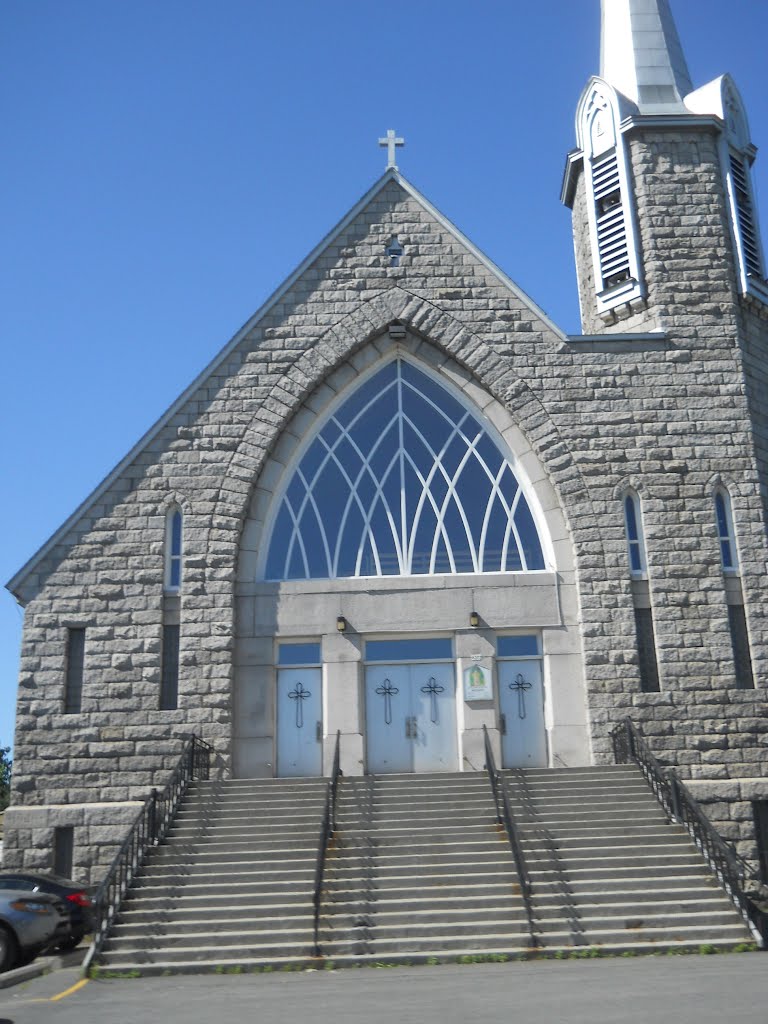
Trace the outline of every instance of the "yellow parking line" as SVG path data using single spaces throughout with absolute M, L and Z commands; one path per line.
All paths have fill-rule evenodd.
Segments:
M 51 997 L 50 1001 L 58 1001 L 74 993 L 86 985 L 90 979 L 85 978 L 80 980 L 64 991 L 55 996 Z

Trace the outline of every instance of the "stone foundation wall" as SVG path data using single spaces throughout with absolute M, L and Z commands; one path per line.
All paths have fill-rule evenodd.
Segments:
M 6 843 L 4 848 L 2 865 L 4 870 L 53 871 L 53 854 L 54 828 L 73 826 L 74 846 L 72 878 L 83 884 L 96 884 L 102 879 L 141 808 L 141 802 L 114 803 L 113 802 L 34 807 L 9 807 L 5 814 Z

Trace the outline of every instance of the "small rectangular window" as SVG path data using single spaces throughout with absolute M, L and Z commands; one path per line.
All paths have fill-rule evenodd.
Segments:
M 651 608 L 636 607 L 634 611 L 636 628 L 641 686 L 643 692 L 660 692 L 660 686 L 655 641 L 655 633 Z
M 366 643 L 366 660 L 379 662 L 451 660 L 452 656 L 452 643 L 450 638 L 429 638 L 425 639 L 411 639 L 370 641 Z
M 64 712 L 68 714 L 81 712 L 84 665 L 85 628 L 69 628 L 67 636 Z
M 74 831 L 73 826 L 55 827 L 53 841 L 53 870 L 54 874 L 64 878 L 71 878 L 73 871 Z
M 737 686 L 741 689 L 755 689 L 744 605 L 737 605 L 728 605 L 728 615 Z
M 179 625 L 164 625 L 163 631 L 160 706 L 160 710 L 175 710 L 178 705 L 179 656 L 180 629 Z
M 540 653 L 539 638 L 535 635 L 516 635 L 514 636 L 499 636 L 497 642 L 497 649 L 498 657 L 503 658 L 532 657 L 538 657 Z
M 752 802 L 754 818 L 756 841 L 759 864 L 760 880 L 768 884 L 768 800 L 761 800 Z
M 315 666 L 321 664 L 321 651 L 320 644 L 315 642 L 308 642 L 304 643 L 280 643 L 278 651 L 278 664 L 282 666 L 296 666 L 300 665 Z

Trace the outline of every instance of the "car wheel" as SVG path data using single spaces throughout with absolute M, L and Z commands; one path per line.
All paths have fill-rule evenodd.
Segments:
M 17 943 L 13 934 L 4 926 L 0 926 L 0 972 L 10 970 L 15 964 L 17 957 Z

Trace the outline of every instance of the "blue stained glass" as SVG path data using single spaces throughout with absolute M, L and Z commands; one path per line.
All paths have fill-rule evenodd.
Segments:
M 717 492 L 715 499 L 717 517 L 719 532 L 721 537 L 727 537 L 729 533 L 725 502 L 722 494 Z
M 181 555 L 182 531 L 182 513 L 178 510 L 173 513 L 171 527 L 171 555 L 177 557 Z
M 318 521 L 315 509 L 311 503 L 307 503 L 299 524 L 299 528 L 302 536 L 311 578 L 323 578 L 329 576 L 332 568 L 326 550 L 327 539 L 324 543 L 324 534 Z M 332 557 L 332 550 L 329 555 Z
M 303 456 L 277 512 L 268 551 L 266 574 L 269 579 L 362 575 L 386 575 L 543 569 L 545 565 L 540 541 L 527 503 L 521 497 L 514 519 L 522 550 L 508 520 L 518 484 L 501 451 L 481 422 L 439 383 L 408 363 L 397 359 L 376 373 L 340 404 Z M 505 563 L 501 565 L 505 537 L 509 546 Z
M 542 549 L 531 513 L 525 497 L 521 493 L 515 514 L 515 522 L 521 542 L 527 570 L 542 570 L 545 566 Z
M 631 496 L 627 496 L 625 500 L 625 509 L 627 532 L 628 537 L 630 541 L 638 541 L 638 533 L 635 504 L 634 500 Z
M 289 560 L 285 578 L 288 579 L 302 579 L 309 578 L 307 567 L 304 558 L 302 547 L 298 540 L 295 536 L 292 541 L 292 548 L 290 551 Z
M 285 503 L 282 503 L 273 531 L 266 571 L 266 579 L 282 579 L 285 573 L 285 561 L 287 549 L 290 543 L 293 527 L 291 518 Z
M 397 398 L 395 385 L 397 374 L 397 364 L 393 362 L 376 373 L 365 383 L 352 392 L 337 410 L 336 418 L 343 426 L 348 427 L 361 413 L 370 402 L 375 399 L 372 409 L 382 405 L 389 408 L 384 410 L 387 414 L 387 418 L 394 414 Z M 383 411 L 377 415 L 384 415 Z
M 447 660 L 452 658 L 452 644 L 450 638 L 431 638 L 417 639 L 407 639 L 368 641 L 365 646 L 366 660 L 380 662 L 420 660 L 424 661 Z
M 539 639 L 536 635 L 514 635 L 512 636 L 499 636 L 497 639 L 497 653 L 500 658 L 509 657 L 516 657 L 537 656 L 540 654 Z
M 503 544 L 506 530 L 507 516 L 499 506 L 501 500 L 497 495 L 495 504 L 489 517 L 484 546 L 482 572 L 499 572 L 504 568 L 501 563 Z
M 320 643 L 280 643 L 278 650 L 278 664 L 282 666 L 311 665 L 321 665 L 321 652 Z
M 731 546 L 728 540 L 721 540 L 721 553 L 722 563 L 725 568 L 733 568 L 733 562 L 731 550 Z
M 170 569 L 170 578 L 169 583 L 171 588 L 179 588 L 181 580 L 181 568 L 180 559 L 175 558 L 171 560 Z

